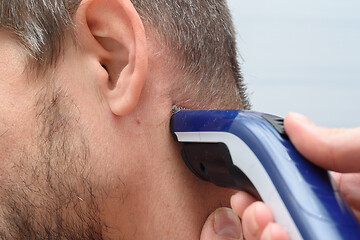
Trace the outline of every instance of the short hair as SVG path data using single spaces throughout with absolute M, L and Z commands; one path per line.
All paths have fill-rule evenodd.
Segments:
M 179 105 L 192 108 L 202 108 L 210 106 L 216 108 L 241 108 L 246 109 L 250 108 L 238 61 L 234 29 L 230 13 L 225 0 L 131 0 L 143 21 L 148 34 L 152 34 L 166 50 L 172 52 L 164 55 L 168 62 L 173 64 L 172 69 L 176 69 L 171 74 L 173 88 L 171 92 L 178 100 Z M 73 37 L 73 16 L 82 0 L 23 0 L 19 1 L 3 0 L 0 3 L 0 27 L 13 33 L 28 53 L 28 63 L 39 69 L 44 69 L 54 65 L 61 54 L 62 47 L 65 36 L 69 33 Z

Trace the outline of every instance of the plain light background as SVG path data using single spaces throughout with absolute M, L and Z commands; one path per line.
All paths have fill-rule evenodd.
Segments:
M 287 112 L 296 111 L 306 115 L 317 124 L 329 127 L 355 127 L 360 126 L 360 7 L 360 0 L 291 0 L 228 0 L 228 4 L 231 10 L 237 32 L 238 48 L 241 56 L 242 70 L 254 110 L 285 116 Z

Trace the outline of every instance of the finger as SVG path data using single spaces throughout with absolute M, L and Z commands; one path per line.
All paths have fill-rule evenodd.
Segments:
M 274 219 L 271 211 L 270 208 L 263 203 L 261 202 L 255 202 L 247 208 L 244 212 L 242 219 L 243 230 L 244 236 L 246 240 L 259 239 L 262 233 L 265 228 L 269 223 L 274 221 Z
M 331 171 L 331 173 L 330 171 L 331 176 L 335 182 L 338 187 L 340 188 L 341 179 L 343 174 L 341 173 Z
M 360 222 L 360 193 L 359 189 L 360 183 L 360 173 L 348 173 L 340 174 L 342 173 L 331 172 L 331 174 L 341 192 L 357 218 Z
M 256 201 L 256 199 L 249 194 L 245 192 L 238 192 L 231 197 L 231 206 L 234 212 L 241 218 L 246 208 Z
M 284 122 L 286 132 L 294 145 L 297 149 L 305 158 L 326 169 L 341 172 L 360 172 L 360 128 L 348 129 L 329 129 L 317 126 L 304 116 L 296 113 L 289 113 Z
M 201 233 L 200 240 L 236 240 L 243 239 L 242 234 L 242 230 L 240 220 L 238 216 L 229 208 L 219 208 L 209 216 L 205 223 Z
M 268 224 L 261 235 L 261 236 L 260 240 L 289 240 L 290 238 L 286 231 L 278 224 L 276 223 L 272 223 Z
M 355 216 L 358 220 L 360 223 L 360 211 L 357 210 L 353 210 Z

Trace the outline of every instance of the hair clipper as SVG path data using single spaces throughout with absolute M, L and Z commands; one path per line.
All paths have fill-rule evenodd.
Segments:
M 291 239 L 355 239 L 360 239 L 360 225 L 351 210 L 333 182 L 329 172 L 316 166 L 305 159 L 294 147 L 286 136 L 283 125 L 283 119 L 272 115 L 250 111 L 230 110 L 182 110 L 173 114 L 171 121 L 171 131 L 177 141 L 183 143 L 182 156 L 185 163 L 192 172 L 200 178 L 214 183 L 219 186 L 245 191 L 264 201 L 272 210 L 276 221 L 289 233 Z

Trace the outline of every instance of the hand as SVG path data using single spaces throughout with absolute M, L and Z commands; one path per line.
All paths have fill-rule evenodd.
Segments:
M 203 227 L 200 240 L 240 240 L 244 239 L 248 240 L 257 239 L 266 240 L 264 239 L 281 240 L 286 240 L 290 238 L 280 225 L 274 222 L 273 216 L 271 211 L 263 202 L 256 202 L 252 196 L 244 192 L 240 192 L 231 197 L 231 203 L 232 209 L 224 208 L 217 209 L 216 211 L 209 216 Z M 240 217 L 242 220 L 242 225 L 240 222 Z
M 271 211 L 269 207 L 262 202 L 257 201 L 250 195 L 244 192 L 240 192 L 231 197 L 231 205 L 233 210 L 241 217 L 242 221 L 243 233 L 246 240 L 256 240 L 254 239 L 266 240 L 270 239 L 275 240 L 287 240 L 289 239 L 288 235 L 284 229 L 278 224 L 274 222 L 274 218 Z
M 319 127 L 314 124 L 306 117 L 295 113 L 291 113 L 286 118 L 284 123 L 287 134 L 298 151 L 304 155 L 304 157 L 323 168 L 334 171 L 332 175 L 338 185 L 340 190 L 360 222 L 360 128 L 348 129 L 328 129 L 323 127 Z
M 332 173 L 333 177 L 337 183 L 342 193 L 360 222 L 360 128 L 350 129 L 329 129 L 316 126 L 307 118 L 301 115 L 294 113 L 290 113 L 285 120 L 285 128 L 288 135 L 292 142 L 299 152 L 303 154 L 307 159 L 320 166 L 328 170 L 337 171 Z M 287 234 L 280 225 L 274 223 L 272 212 L 263 202 L 257 202 L 248 193 L 240 192 L 232 196 L 231 203 L 233 211 L 229 209 L 218 209 L 210 216 L 204 226 L 201 236 L 201 240 L 219 240 L 242 239 L 250 240 L 255 239 L 269 239 L 273 240 L 282 239 L 289 239 Z M 238 218 L 238 217 L 242 218 L 242 226 Z M 221 215 L 225 210 L 227 214 Z M 223 216 L 220 218 L 215 216 Z

